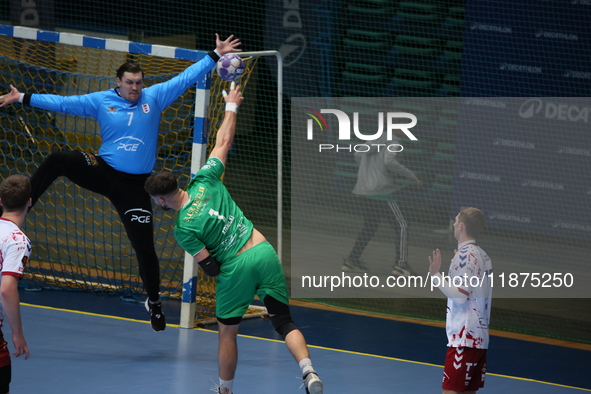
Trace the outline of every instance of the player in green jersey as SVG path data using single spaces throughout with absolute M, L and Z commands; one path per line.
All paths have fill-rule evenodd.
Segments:
M 145 188 L 157 205 L 165 209 L 175 209 L 178 213 L 174 233 L 178 242 L 210 276 L 216 276 L 216 315 L 219 325 L 218 365 L 220 382 L 217 391 L 222 394 L 231 394 L 238 359 L 236 338 L 242 317 L 256 294 L 266 307 L 276 331 L 283 337 L 289 350 L 301 368 L 307 393 L 319 394 L 323 393 L 323 385 L 312 366 L 305 338 L 295 325 L 291 317 L 286 283 L 281 264 L 273 247 L 245 216 L 233 200 L 220 178 L 223 173 L 235 132 L 238 108 L 243 100 L 239 87 L 232 86 L 229 93 L 225 93 L 226 111 L 216 138 L 216 143 L 207 161 L 190 182 L 186 190 L 181 190 L 175 177 L 169 172 L 154 173 L 146 180 Z

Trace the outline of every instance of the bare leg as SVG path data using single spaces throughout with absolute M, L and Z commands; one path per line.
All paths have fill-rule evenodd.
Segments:
M 285 338 L 285 342 L 288 349 L 298 363 L 305 358 L 309 358 L 309 353 L 305 339 L 303 335 L 300 331 L 296 329 L 287 334 Z
M 235 372 L 237 367 L 238 356 L 238 352 L 236 339 L 238 331 L 239 324 L 233 325 L 228 325 L 218 322 L 219 332 L 218 364 L 219 376 L 222 380 L 226 380 L 228 381 L 234 379 Z

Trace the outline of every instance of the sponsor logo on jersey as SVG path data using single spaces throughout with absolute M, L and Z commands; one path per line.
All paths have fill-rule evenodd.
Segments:
M 116 112 L 117 110 L 117 108 L 112 106 L 111 106 L 107 108 L 107 111 L 110 112 Z
M 183 220 L 186 221 L 191 221 L 194 215 L 200 211 L 205 203 L 210 199 L 205 197 L 205 193 L 206 189 L 202 186 L 199 186 L 197 193 L 196 193 L 192 202 Z
M 145 145 L 145 144 L 141 139 L 134 137 L 130 136 L 126 136 L 118 139 L 113 142 L 118 144 L 117 150 L 122 150 L 130 152 L 134 152 L 138 150 L 140 143 Z

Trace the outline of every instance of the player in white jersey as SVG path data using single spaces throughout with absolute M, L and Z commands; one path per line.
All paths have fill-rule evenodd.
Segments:
M 31 251 L 31 244 L 29 240 L 19 227 L 23 224 L 26 213 L 31 204 L 31 186 L 29 178 L 23 175 L 11 175 L 0 184 L 0 204 L 3 210 L 0 220 L 0 291 L 1 299 L 0 328 L 2 327 L 5 316 L 11 327 L 14 349 L 13 355 L 17 357 L 24 355 L 27 360 L 30 354 L 23 332 L 20 311 L 20 300 L 18 290 L 18 282 L 22 278 L 24 269 L 30 257 Z M 9 386 L 11 379 L 11 361 L 7 343 L 1 330 L 0 331 L 0 394 L 5 394 L 9 392 Z
M 442 387 L 444 394 L 455 393 L 475 393 L 479 388 L 483 387 L 486 369 L 486 354 L 489 342 L 489 326 L 491 309 L 492 291 L 491 279 L 492 269 L 491 261 L 487 254 L 476 244 L 475 239 L 484 227 L 486 219 L 480 210 L 470 207 L 462 207 L 453 224 L 454 236 L 458 242 L 458 247 L 452 260 L 447 277 L 438 272 L 441 267 L 441 253 L 437 248 L 429 258 L 430 265 L 429 274 L 434 277 L 433 281 L 448 298 L 447 306 L 446 325 L 448 344 Z

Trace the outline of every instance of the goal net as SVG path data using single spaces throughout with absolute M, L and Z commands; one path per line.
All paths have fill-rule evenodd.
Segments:
M 145 298 L 135 255 L 117 213 L 108 199 L 78 187 L 64 177 L 59 177 L 39 200 L 27 218 L 25 229 L 35 247 L 33 257 L 25 273 L 25 285 L 29 290 L 50 289 L 108 292 L 132 300 Z M 116 71 L 123 62 L 134 61 L 144 69 L 146 86 L 166 81 L 207 54 L 200 51 L 15 27 L 4 26 L 0 32 L 0 84 L 5 92 L 13 85 L 23 92 L 68 95 L 81 95 L 114 87 Z M 101 142 L 99 126 L 94 119 L 42 110 L 17 104 L 5 107 L 0 112 L 0 175 L 2 179 L 13 173 L 32 174 L 51 151 L 78 150 L 97 153 Z M 166 170 L 175 173 L 182 188 L 204 161 L 207 154 L 207 141 L 212 142 L 223 115 L 223 100 L 219 99 L 220 91 L 229 87 L 213 72 L 194 87 L 189 89 L 162 113 L 155 171 Z M 154 226 L 156 247 L 161 267 L 161 294 L 165 297 L 183 298 L 185 255 L 173 236 L 175 214 L 154 210 Z M 255 66 L 260 56 L 245 56 L 246 71 L 240 82 L 248 100 L 243 105 L 234 151 L 249 149 L 246 142 L 255 134 L 254 128 L 265 132 L 270 140 L 277 139 L 277 122 L 254 123 L 258 107 L 276 87 L 264 85 L 269 78 L 257 78 L 258 70 Z M 213 318 L 215 314 L 215 280 L 195 273 L 194 279 L 197 296 L 187 297 L 195 302 L 191 309 L 196 316 L 185 317 L 190 327 Z M 231 182 L 239 177 L 238 170 L 233 170 L 232 151 L 226 176 Z M 237 200 L 254 198 L 238 194 Z M 261 313 L 257 308 L 248 313 Z M 272 227 L 272 219 L 264 222 Z M 264 145 L 274 144 L 268 140 Z

